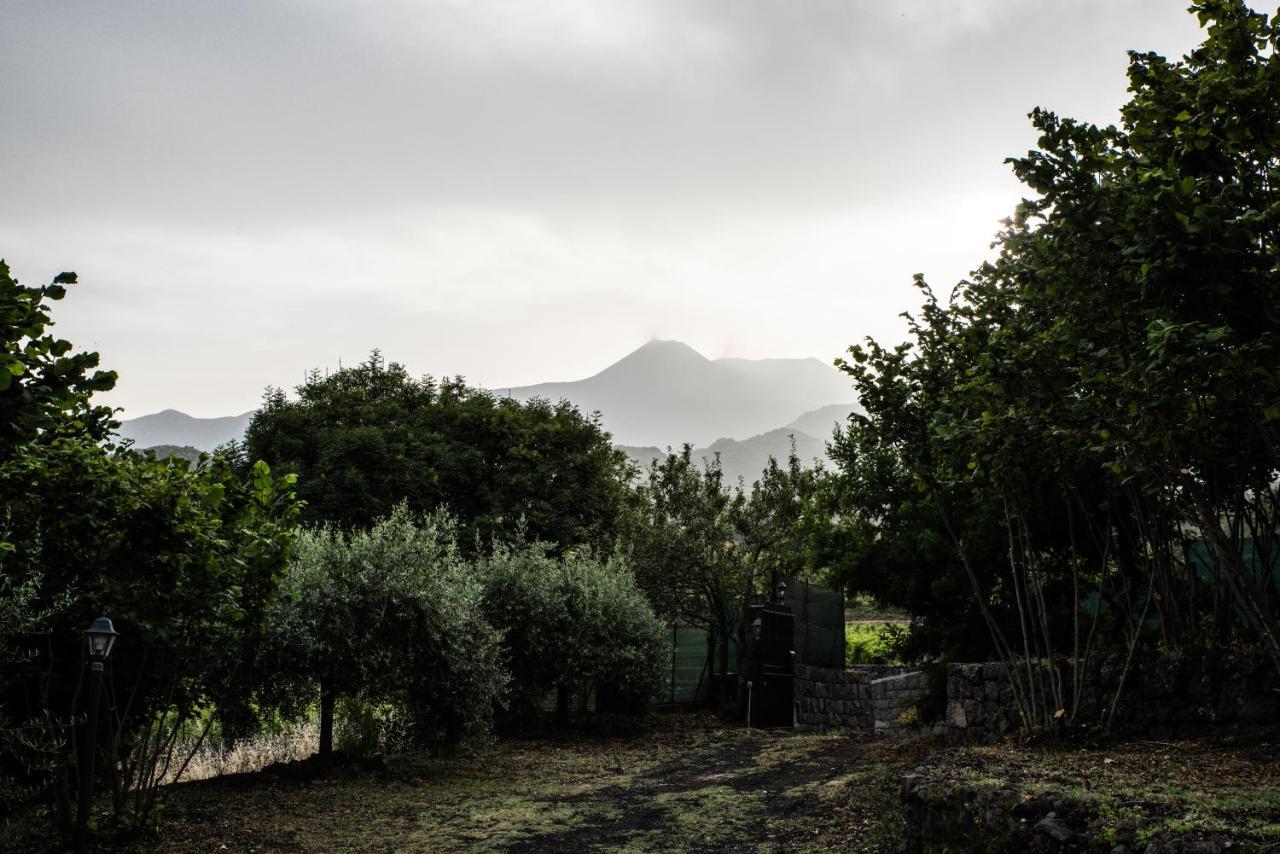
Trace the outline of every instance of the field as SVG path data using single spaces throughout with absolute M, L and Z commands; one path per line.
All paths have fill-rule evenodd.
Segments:
M 117 851 L 525 851 L 880 851 L 894 846 L 900 832 L 898 777 L 923 759 L 930 747 L 922 742 L 886 743 L 858 737 L 781 733 L 726 726 L 708 715 L 653 715 L 641 731 L 627 735 L 576 732 L 503 742 L 477 751 L 444 757 L 401 756 L 375 764 L 348 763 L 323 771 L 303 762 L 266 771 L 178 785 L 167 804 L 158 837 L 115 842 Z

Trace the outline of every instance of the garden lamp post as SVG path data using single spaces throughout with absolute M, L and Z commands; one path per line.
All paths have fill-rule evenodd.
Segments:
M 110 619 L 104 614 L 95 619 L 84 632 L 87 643 L 90 666 L 90 677 L 87 728 L 82 746 L 80 783 L 78 793 L 77 821 L 74 840 L 74 850 L 80 853 L 86 851 L 88 817 L 91 805 L 97 737 L 99 725 L 99 711 L 105 660 L 110 654 L 118 634 L 115 630 Z

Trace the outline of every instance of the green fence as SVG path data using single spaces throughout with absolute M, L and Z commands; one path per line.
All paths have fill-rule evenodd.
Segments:
M 672 647 L 666 688 L 661 702 L 677 705 L 688 705 L 706 702 L 710 699 L 712 689 L 708 641 L 711 633 L 704 628 L 676 624 L 670 627 Z M 732 638 L 729 645 L 729 666 L 731 674 L 736 673 L 737 644 Z
M 844 597 L 842 593 L 794 579 L 786 579 L 788 586 L 787 600 L 795 617 L 794 630 L 794 646 L 797 664 L 817 667 L 844 668 L 845 661 Z M 707 702 L 711 697 L 712 687 L 708 645 L 710 632 L 705 628 L 675 624 L 669 628 L 672 648 L 666 686 L 660 702 L 675 705 L 691 705 Z M 731 638 L 729 648 L 729 675 L 737 674 L 737 640 Z
M 797 664 L 814 667 L 841 668 L 845 667 L 845 603 L 843 593 L 794 579 L 785 579 L 787 584 L 787 602 L 791 607 L 794 618 L 794 647 Z

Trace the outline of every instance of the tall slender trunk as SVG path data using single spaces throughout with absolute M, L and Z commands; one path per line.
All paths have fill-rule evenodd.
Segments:
M 568 685 L 560 683 L 557 687 L 556 720 L 557 725 L 566 726 L 570 723 L 570 694 Z
M 331 757 L 333 750 L 333 738 L 335 699 L 335 694 L 330 680 L 321 679 L 320 684 L 320 718 L 319 755 L 323 758 Z

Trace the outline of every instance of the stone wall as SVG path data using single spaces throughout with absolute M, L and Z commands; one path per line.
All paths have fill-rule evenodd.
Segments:
M 904 712 L 917 706 L 927 690 L 926 673 L 915 671 L 874 679 L 868 685 L 872 707 L 873 727 L 876 732 L 892 733 L 903 729 L 918 730 L 925 722 L 917 715 L 915 720 L 904 720 Z
M 925 690 L 924 674 L 893 666 L 861 665 L 844 669 L 832 669 L 796 666 L 794 683 L 797 727 L 805 729 L 844 731 L 857 730 L 889 733 L 900 729 L 902 712 L 915 705 Z
M 1271 722 L 1280 717 L 1280 681 L 1270 660 L 1261 653 L 1221 652 L 1178 656 L 1152 654 L 1136 656 L 1125 679 L 1115 717 L 1115 729 L 1159 735 L 1197 727 Z M 944 732 L 948 744 L 991 743 L 1021 726 L 1006 665 L 997 663 L 949 665 L 947 675 L 947 708 Z M 1096 724 L 1104 721 L 1123 672 L 1124 660 L 1120 655 L 1095 661 L 1086 673 L 1076 723 Z M 1069 667 L 1063 667 L 1059 676 L 1067 687 L 1073 682 Z

